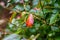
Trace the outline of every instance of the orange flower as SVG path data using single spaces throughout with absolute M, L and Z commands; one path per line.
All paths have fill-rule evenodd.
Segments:
M 32 27 L 32 26 L 34 22 L 33 15 L 31 14 L 30 13 L 26 22 L 26 26 L 28 27 Z

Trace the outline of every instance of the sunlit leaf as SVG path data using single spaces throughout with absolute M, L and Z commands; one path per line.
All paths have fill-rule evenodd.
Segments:
M 33 0 L 33 6 L 36 6 L 39 2 L 39 0 Z
M 20 40 L 20 39 L 19 35 L 15 34 L 10 34 L 12 35 L 9 35 L 2 40 Z
M 58 13 L 54 14 L 53 14 L 50 19 L 50 24 L 51 24 L 55 23 L 58 15 Z

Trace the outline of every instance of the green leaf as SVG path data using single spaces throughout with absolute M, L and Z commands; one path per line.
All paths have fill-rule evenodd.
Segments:
M 57 2 L 56 4 L 55 2 L 54 7 L 59 8 L 60 8 L 60 6 Z
M 50 19 L 50 24 L 51 24 L 55 23 L 58 15 L 58 13 L 54 14 L 53 14 Z
M 36 13 L 36 10 L 32 9 L 29 11 L 32 13 Z
M 51 5 L 55 3 L 56 0 L 45 0 L 46 5 L 47 4 L 51 4 Z
M 19 11 L 23 11 L 24 9 L 23 5 L 17 5 L 12 9 L 16 11 L 16 10 Z
M 29 11 L 30 9 L 30 5 L 26 5 L 25 8 L 26 11 Z
M 56 37 L 55 40 L 60 40 L 60 37 Z
M 15 34 L 10 34 L 12 35 L 9 35 L 2 40 L 20 40 L 20 39 L 19 35 Z
M 32 28 L 34 29 L 30 29 L 28 30 L 32 33 L 36 32 L 36 29 Z
M 39 15 L 43 18 L 44 16 L 43 11 L 40 11 Z
M 23 1 L 28 2 L 30 0 L 25 0 Z
M 15 3 L 20 2 L 20 0 L 11 0 L 10 3 Z
M 54 26 L 51 26 L 51 30 L 57 32 L 59 32 L 59 28 Z
M 50 37 L 55 36 L 55 32 L 52 32 L 48 33 L 48 36 Z
M 39 0 L 33 0 L 33 6 L 36 6 L 39 2 Z

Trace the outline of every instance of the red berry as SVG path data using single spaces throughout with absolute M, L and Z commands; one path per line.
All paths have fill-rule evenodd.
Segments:
M 29 15 L 26 22 L 26 26 L 28 27 L 32 27 L 32 26 L 34 22 L 33 16 L 34 15 L 30 14 Z

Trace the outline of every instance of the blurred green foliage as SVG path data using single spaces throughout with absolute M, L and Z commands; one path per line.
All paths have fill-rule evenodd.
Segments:
M 32 40 L 35 39 L 35 40 L 60 40 L 60 0 L 11 0 L 10 2 L 7 3 L 7 8 L 11 9 L 11 10 L 16 12 L 16 14 L 22 14 L 22 17 L 20 19 L 18 19 L 14 17 L 12 20 L 11 23 L 8 24 L 7 28 L 9 29 L 12 33 L 16 33 L 16 34 L 20 35 L 20 39 L 22 40 L 23 39 L 25 40 L 26 39 L 26 40 Z M 33 14 L 34 15 L 34 24 L 33 24 L 32 28 L 27 28 L 25 22 L 26 22 L 26 20 L 29 14 Z M 38 34 L 40 35 L 37 37 Z M 12 8 L 11 6 L 13 6 Z M 14 16 L 14 15 L 11 15 Z M 9 38 L 7 37 L 7 38 Z M 33 37 L 31 38 L 31 37 Z M 9 3 L 10 3 L 10 4 Z M 9 4 L 9 5 L 8 4 Z M 32 36 L 33 35 L 33 36 Z M 18 39 L 19 40 L 19 39 Z

